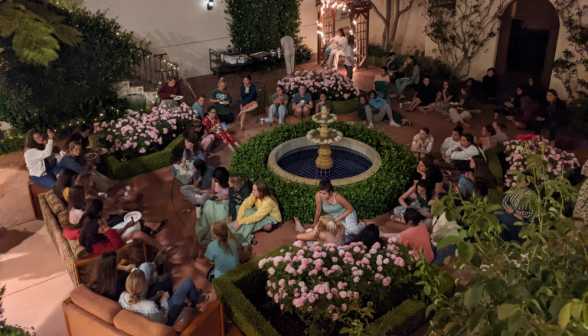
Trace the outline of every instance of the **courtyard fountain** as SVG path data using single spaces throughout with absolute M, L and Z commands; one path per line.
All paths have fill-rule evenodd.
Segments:
M 343 139 L 343 134 L 337 130 L 329 128 L 328 125 L 338 120 L 336 114 L 329 114 L 326 107 L 324 105 L 320 114 L 312 115 L 312 120 L 322 126 L 318 129 L 309 131 L 306 137 L 312 142 L 319 145 L 320 149 L 318 151 L 318 157 L 315 162 L 318 169 L 326 170 L 331 169 L 333 165 L 333 161 L 331 157 L 332 150 L 331 152 L 330 146 L 338 142 Z

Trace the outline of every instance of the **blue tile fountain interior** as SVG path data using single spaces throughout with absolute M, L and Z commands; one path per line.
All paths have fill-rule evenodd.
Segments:
M 302 177 L 312 179 L 319 179 L 323 177 L 327 177 L 331 179 L 340 179 L 352 177 L 360 174 L 368 170 L 373 164 L 369 158 L 361 153 L 348 148 L 337 146 L 331 146 L 333 165 L 331 169 L 325 170 L 317 168 L 315 162 L 318 157 L 318 153 L 319 145 L 303 147 L 293 150 L 285 154 L 279 159 L 277 163 L 282 169 L 291 174 Z

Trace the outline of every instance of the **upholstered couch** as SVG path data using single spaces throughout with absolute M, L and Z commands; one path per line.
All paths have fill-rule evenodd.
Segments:
M 145 317 L 122 308 L 119 303 L 97 294 L 83 285 L 79 285 L 71 293 L 69 298 L 64 301 L 62 305 L 67 328 L 69 335 L 97 336 L 124 335 L 141 336 L 145 335 L 154 336 L 166 336 L 179 335 L 183 336 L 194 335 L 215 335 L 224 336 L 224 331 L 222 305 L 218 300 L 210 304 L 205 312 L 200 313 L 192 308 L 186 307 L 182 310 L 174 325 L 168 326 L 151 321 Z

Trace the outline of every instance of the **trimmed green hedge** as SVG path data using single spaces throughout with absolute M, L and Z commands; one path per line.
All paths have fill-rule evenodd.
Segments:
M 397 202 L 398 197 L 404 193 L 410 177 L 410 172 L 417 166 L 417 160 L 407 148 L 393 141 L 385 133 L 367 129 L 364 125 L 336 122 L 329 126 L 342 132 L 345 137 L 360 141 L 374 148 L 381 156 L 382 165 L 376 173 L 364 181 L 336 188 L 355 208 L 360 218 L 373 218 L 390 210 Z M 234 154 L 230 168 L 230 172 L 241 174 L 250 182 L 264 180 L 269 186 L 279 203 L 284 220 L 289 220 L 296 216 L 303 222 L 312 222 L 315 206 L 314 196 L 318 190 L 318 186 L 311 186 L 285 180 L 273 173 L 267 165 L 269 154 L 277 145 L 296 138 L 303 137 L 312 129 L 319 128 L 317 124 L 308 119 L 304 122 L 280 126 L 269 132 L 264 132 L 247 140 Z
M 135 176 L 146 173 L 172 165 L 174 159 L 180 155 L 184 147 L 183 135 L 179 135 L 176 139 L 171 142 L 164 150 L 136 158 L 132 160 L 120 162 L 112 156 L 109 156 L 109 163 L 112 169 L 113 176 L 118 180 L 126 179 Z
M 253 273 L 263 271 L 259 269 L 258 264 L 261 259 L 278 255 L 281 249 L 286 249 L 291 245 L 283 245 L 240 266 L 219 278 L 215 278 L 213 282 L 218 297 L 229 311 L 230 316 L 245 336 L 281 336 L 247 298 L 235 284 L 236 283 L 249 277 L 253 280 L 257 278 Z M 367 335 L 378 336 L 392 334 L 407 334 L 415 330 L 425 322 L 426 302 L 408 299 L 373 322 L 363 331 Z M 447 295 L 451 294 L 454 289 L 453 279 L 445 276 L 442 280 L 441 291 Z

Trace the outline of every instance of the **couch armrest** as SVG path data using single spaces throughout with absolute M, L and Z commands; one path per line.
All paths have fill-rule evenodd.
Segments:
M 200 313 L 184 331 L 179 336 L 195 336 L 216 335 L 223 336 L 225 335 L 224 326 L 224 315 L 221 301 L 217 300 L 210 304 L 204 312 Z

